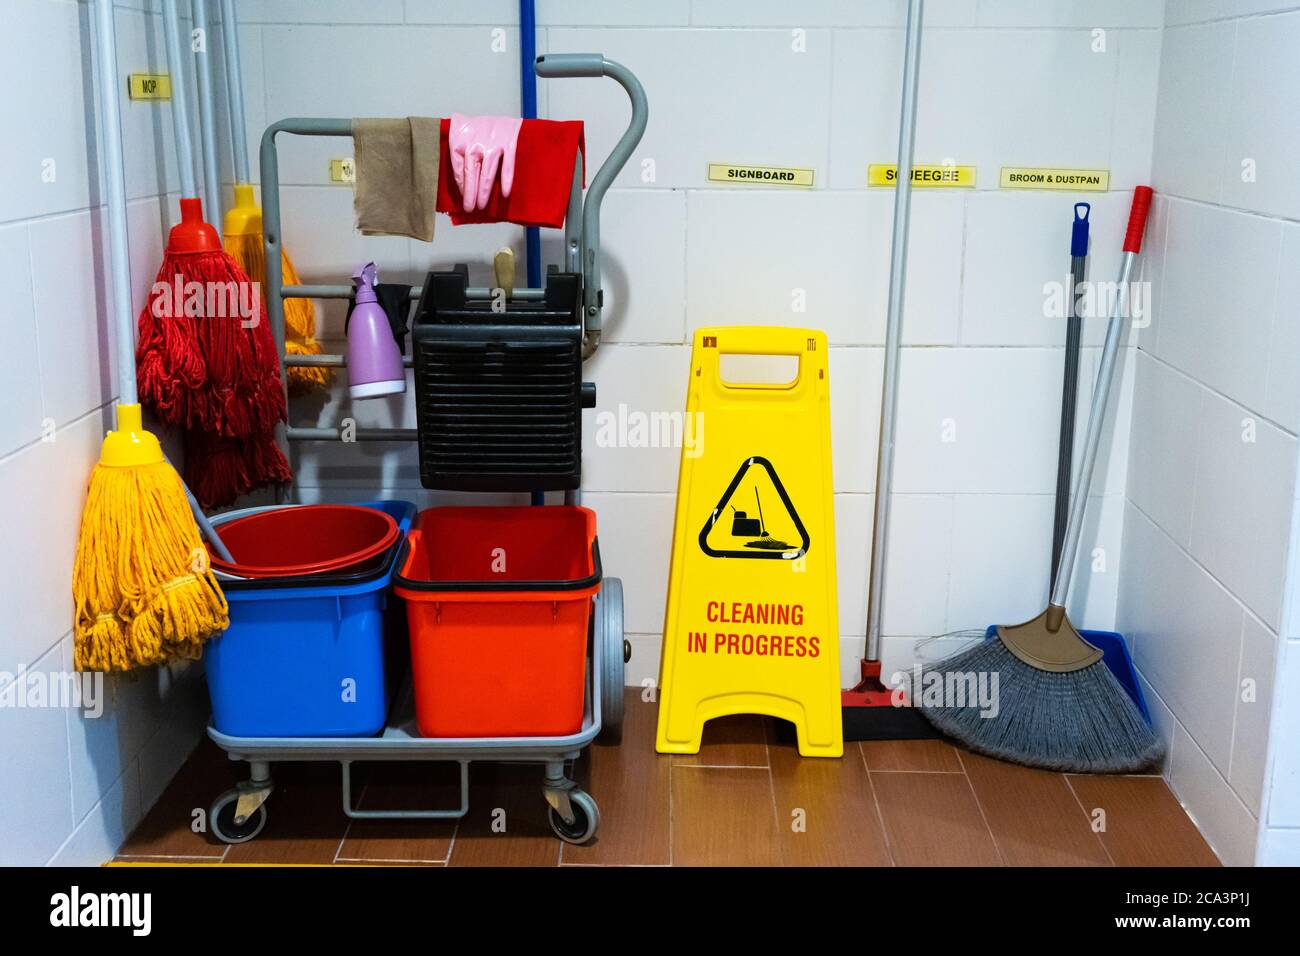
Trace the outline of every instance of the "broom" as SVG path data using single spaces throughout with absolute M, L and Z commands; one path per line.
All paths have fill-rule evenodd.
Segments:
M 1107 405 L 1125 325 L 1129 284 L 1139 251 L 1153 190 L 1141 185 L 1135 191 L 1125 241 L 1116 300 L 1110 318 L 1093 395 L 1080 472 L 1071 503 L 1059 567 L 1046 611 L 1024 624 L 997 627 L 997 636 L 923 671 L 914 696 L 924 715 L 939 729 L 975 750 L 1000 759 L 1058 771 L 1116 773 L 1141 771 L 1161 758 L 1163 746 L 1102 658 L 1102 651 L 1085 641 L 1070 622 L 1065 611 Z M 982 679 L 993 697 L 975 693 Z
M 158 438 L 143 429 L 141 408 L 137 400 L 128 255 L 126 199 L 118 92 L 113 0 L 96 0 L 101 126 L 105 140 L 107 202 L 119 370 L 117 428 L 105 435 L 100 460 L 91 473 L 73 569 L 74 631 L 74 664 L 77 670 L 119 671 L 164 662 L 176 657 L 197 657 L 205 640 L 229 627 L 227 603 L 204 557 L 204 551 L 181 480 L 164 458 Z
M 255 202 L 250 173 L 249 154 L 247 145 L 239 45 L 233 0 L 222 0 L 223 39 L 226 59 L 228 91 L 236 181 L 234 188 L 235 206 L 226 212 L 223 222 L 223 241 L 225 249 L 261 287 L 265 285 L 266 277 L 261 211 Z M 286 353 L 290 355 L 320 355 L 321 347 L 315 338 L 316 322 L 314 301 L 308 299 L 292 298 L 284 301 L 285 341 Z M 326 387 L 332 379 L 332 370 L 324 367 L 291 367 L 287 368 L 287 384 L 291 395 L 303 394 L 313 389 Z M 302 281 L 283 246 L 281 252 L 282 277 L 284 285 L 299 285 Z

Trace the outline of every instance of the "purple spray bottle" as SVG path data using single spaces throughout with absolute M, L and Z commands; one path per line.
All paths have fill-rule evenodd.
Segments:
M 377 301 L 374 289 L 377 271 L 374 262 L 369 262 L 354 272 L 355 304 L 348 323 L 348 365 L 350 384 L 350 397 L 355 400 L 372 398 L 401 393 L 407 388 L 402 356 L 395 341 L 387 315 Z

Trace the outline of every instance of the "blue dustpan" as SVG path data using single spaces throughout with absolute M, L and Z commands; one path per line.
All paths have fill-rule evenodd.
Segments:
M 1128 648 L 1122 635 L 1114 632 L 1081 629 L 1078 632 L 1082 638 L 1103 652 L 1103 661 L 1133 701 L 1148 725 L 1152 725 L 1150 714 L 1144 698 Z M 997 633 L 997 625 L 990 625 L 985 632 L 985 639 L 993 639 Z

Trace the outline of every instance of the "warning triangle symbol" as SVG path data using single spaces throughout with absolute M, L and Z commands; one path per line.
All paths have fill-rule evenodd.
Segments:
M 809 536 L 771 462 L 766 458 L 755 456 L 744 460 L 719 501 L 708 516 L 699 534 L 699 544 L 704 553 L 712 557 L 749 559 L 792 560 L 802 557 L 810 547 Z

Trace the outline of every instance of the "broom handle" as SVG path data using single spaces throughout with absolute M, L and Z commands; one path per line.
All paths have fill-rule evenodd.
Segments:
M 101 126 L 104 139 L 104 153 L 112 298 L 112 311 L 118 361 L 118 405 L 138 405 L 135 358 L 134 316 L 131 298 L 127 208 L 117 72 L 114 13 L 114 0 L 96 0 L 96 35 L 98 43 L 98 83 L 101 99 Z M 211 525 L 191 491 L 182 481 L 191 510 L 200 528 L 223 560 L 234 563 L 233 558 Z
M 1082 527 L 1106 413 L 1121 344 L 1128 321 L 1129 285 L 1139 252 L 1152 197 L 1151 187 L 1139 186 L 1135 190 L 1126 235 L 1115 300 L 1108 326 L 1096 382 L 1093 390 L 1082 463 L 1071 501 L 1070 513 L 1061 555 L 1061 562 L 1052 591 L 1051 605 L 1064 610 L 1077 559 Z
M 194 153 L 188 109 L 188 84 L 185 67 L 186 59 L 183 52 L 181 34 L 176 6 L 178 0 L 162 0 L 165 41 L 172 89 L 173 132 L 176 143 L 181 196 L 186 199 L 198 197 L 194 164 Z
M 201 31 L 199 48 L 194 50 L 196 83 L 206 212 L 209 221 L 216 223 L 221 221 L 222 196 L 218 152 L 219 143 L 215 121 L 215 93 L 213 79 L 210 21 L 207 0 L 191 0 L 192 20 L 196 31 Z
M 243 75 L 239 49 L 238 28 L 234 0 L 221 0 L 222 34 L 226 65 L 226 74 L 228 90 L 228 101 L 231 124 L 231 138 L 233 147 L 235 176 L 237 182 L 243 184 L 251 183 L 250 156 L 247 140 L 245 105 L 242 86 Z

